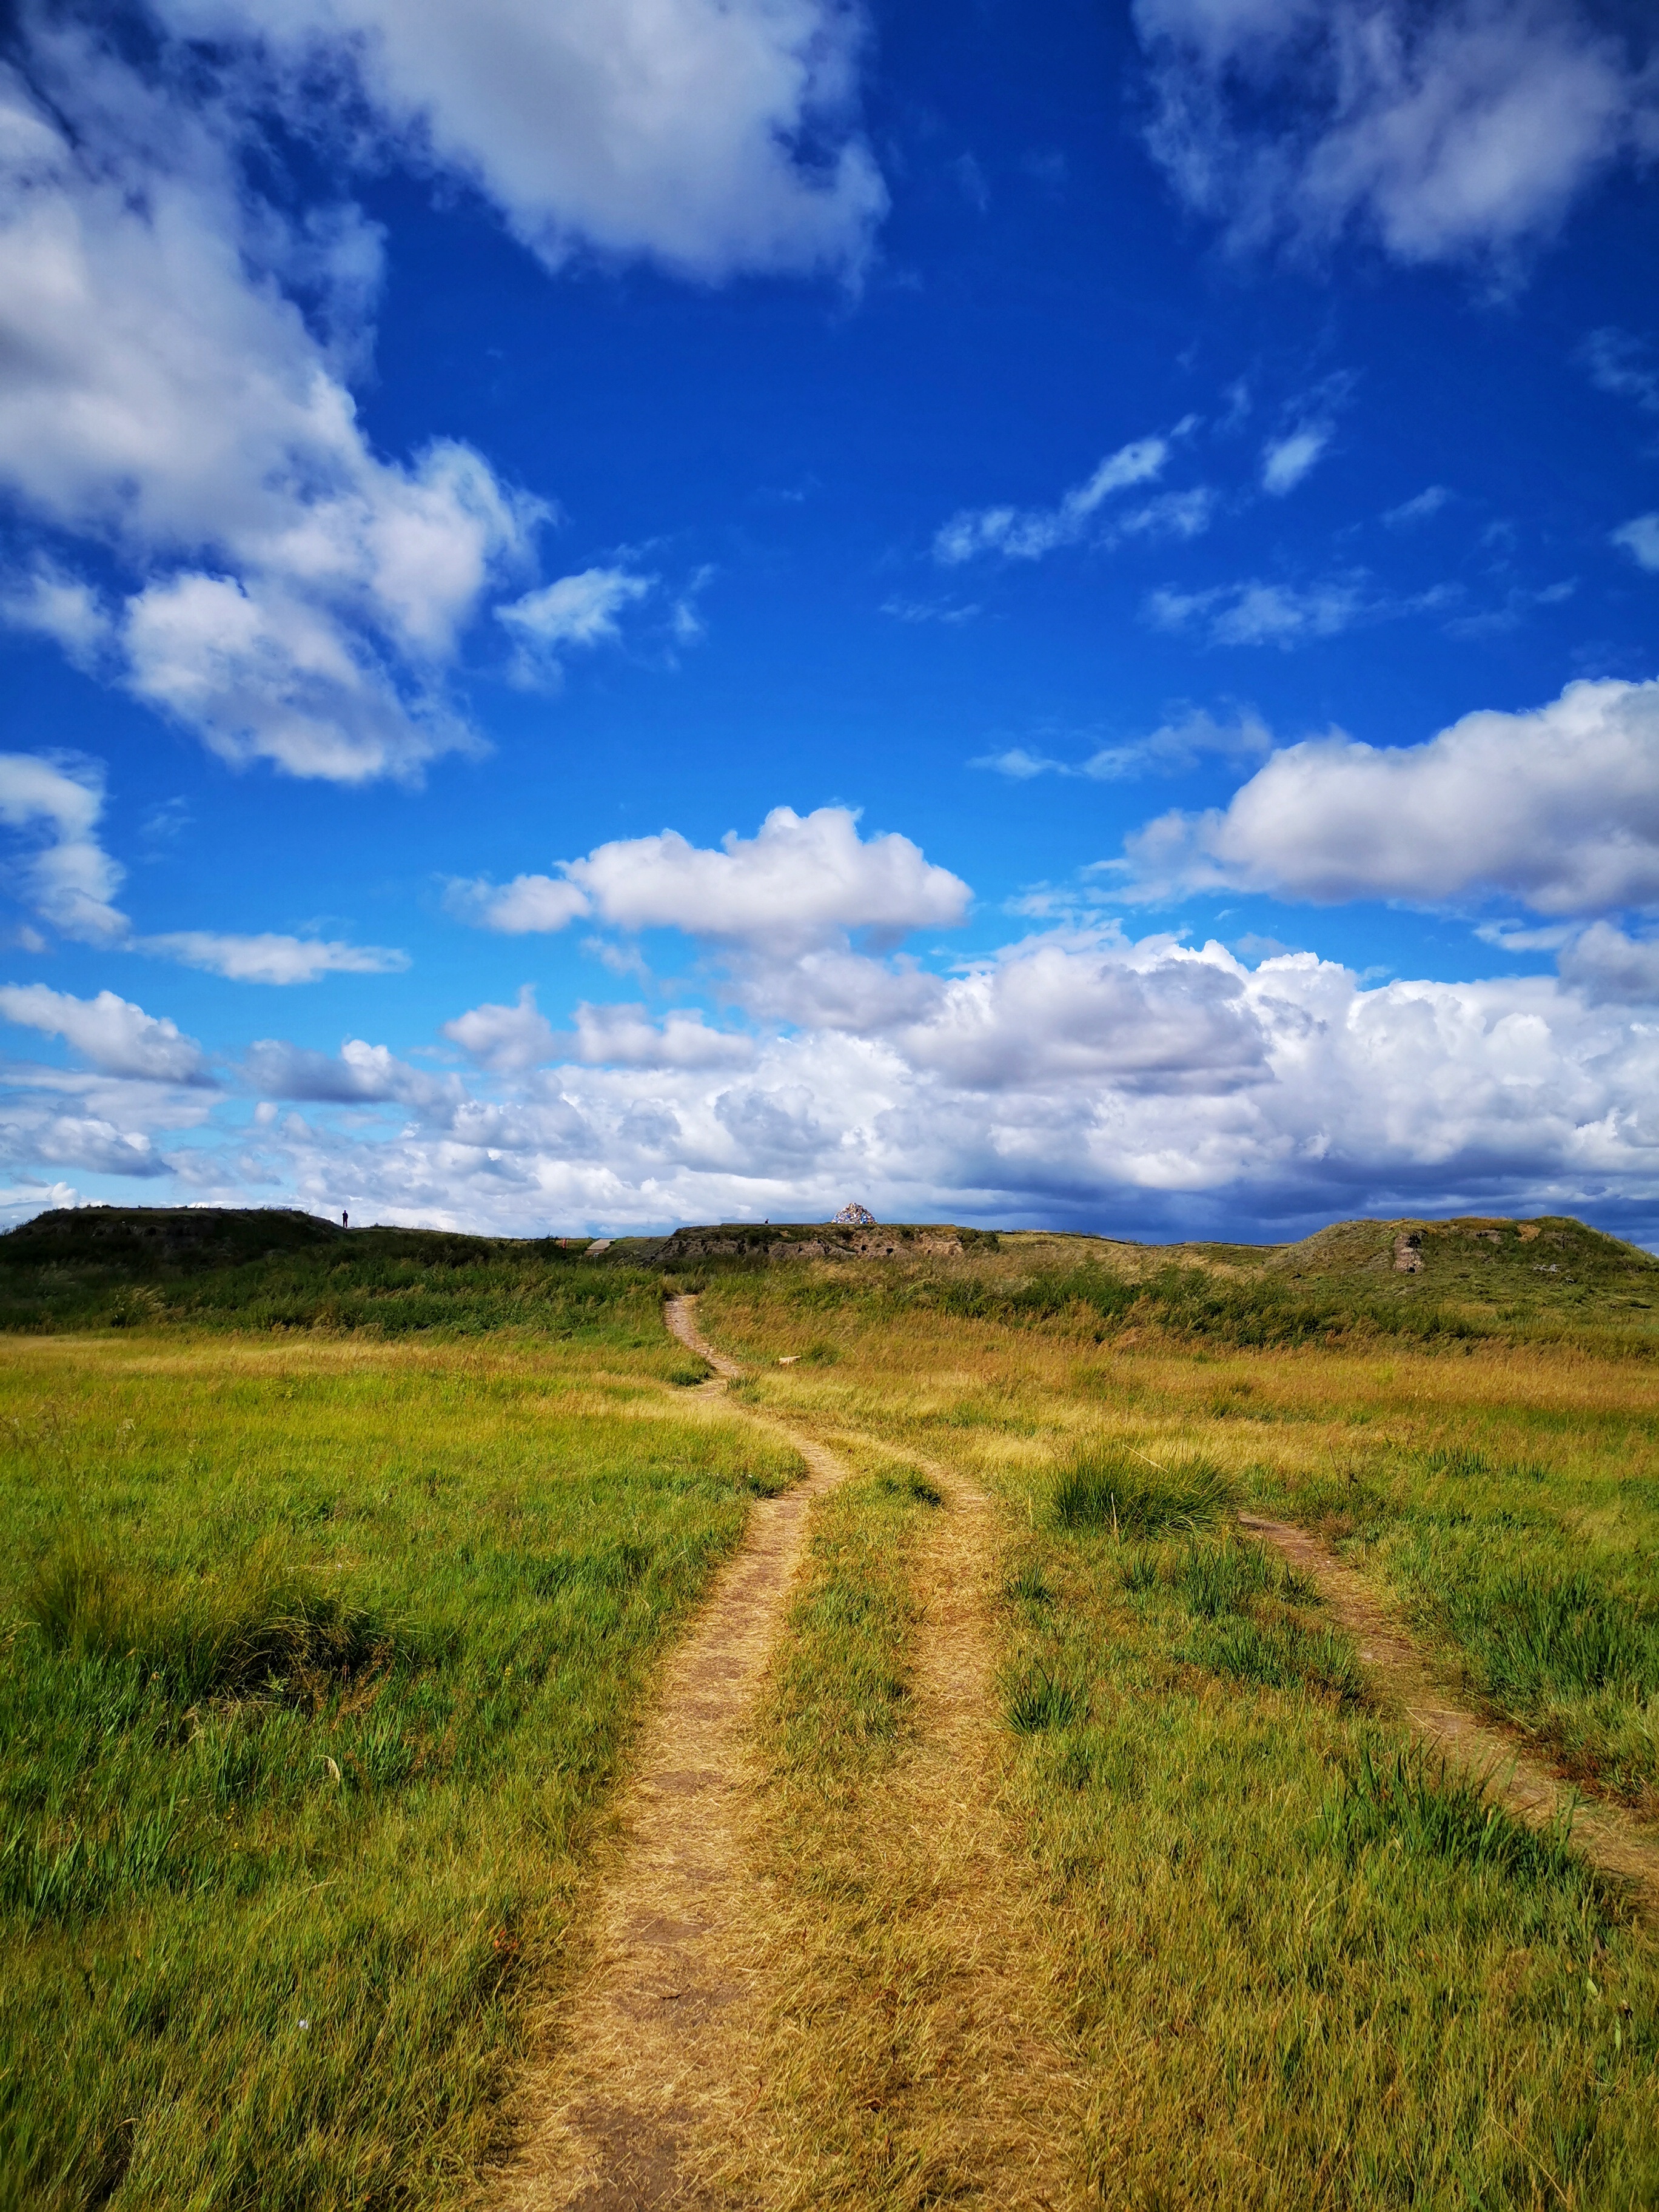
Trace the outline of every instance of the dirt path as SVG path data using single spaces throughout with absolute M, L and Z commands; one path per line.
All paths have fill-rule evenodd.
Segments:
M 1413 1730 L 1449 1762 L 1491 1777 L 1488 1787 L 1512 1812 L 1535 1826 L 1559 1820 L 1578 1796 L 1571 1832 L 1574 1843 L 1598 1869 L 1644 1887 L 1650 1909 L 1659 1908 L 1659 1839 L 1620 1808 L 1601 1800 L 1587 1801 L 1533 1756 L 1505 1729 L 1480 1719 L 1435 1680 L 1428 1659 L 1358 1575 L 1316 1536 L 1296 1526 L 1241 1514 L 1240 1527 L 1273 1545 L 1288 1562 L 1314 1582 L 1334 1618 L 1356 1638 L 1361 1659 L 1399 1704 Z
M 920 1468 L 944 1500 L 916 1522 L 908 1574 L 917 1617 L 911 1651 L 908 1737 L 890 1763 L 854 1784 L 828 1783 L 822 1797 L 757 1795 L 754 1859 L 767 1874 L 768 1907 L 756 1926 L 757 1981 L 769 1992 L 754 2046 L 744 2057 L 743 2120 L 720 2161 L 727 2202 L 784 2212 L 836 2212 L 945 2203 L 1048 2212 L 1084 2202 L 1078 2151 L 1084 2090 L 1036 1900 L 1011 1856 L 998 1807 L 1002 1741 L 993 1678 L 999 1540 L 990 1502 L 946 1466 L 840 1425 L 830 1437 L 851 1455 L 866 1447 Z
M 586 1972 L 557 2015 L 551 2053 L 520 2092 L 520 2144 L 491 2200 L 503 2212 L 635 2212 L 700 2201 L 681 2170 L 687 2145 L 717 2114 L 727 2087 L 726 2045 L 751 1990 L 744 1923 L 753 1897 L 742 1862 L 742 1756 L 750 1706 L 781 1623 L 810 1504 L 846 1472 L 826 1448 L 790 1433 L 809 1468 L 809 1479 L 776 1499 L 756 1501 L 741 1548 L 720 1574 L 687 1639 L 672 1659 L 620 1810 L 624 1847 L 599 1901 L 594 1950 Z M 726 1377 L 740 1370 L 702 1344 L 687 1300 L 671 1300 L 665 1312 L 670 1329 Z
M 669 1669 L 621 1811 L 622 1850 L 599 1898 L 592 1960 L 556 2018 L 550 2055 L 520 2095 L 520 2144 L 492 2200 L 501 2212 L 648 2212 L 647 2208 L 955 2201 L 1036 2212 L 1073 2202 L 1067 2166 L 1080 2094 L 1041 1967 L 1045 1946 L 1002 1838 L 996 1807 L 999 1741 L 991 1681 L 997 1538 L 989 1502 L 949 1469 L 918 1461 L 945 1498 L 917 1552 L 913 1742 L 842 1835 L 822 1832 L 817 1848 L 845 1857 L 870 1886 L 874 1952 L 846 1949 L 844 1930 L 791 1908 L 756 1866 L 760 1778 L 752 1763 L 752 1708 L 781 1627 L 811 1505 L 847 1472 L 835 1451 L 786 1424 L 750 1413 L 802 1452 L 811 1479 L 752 1510 L 749 1530 Z M 788 2058 L 777 2037 L 804 1985 L 825 1990 L 825 1974 L 840 1984 L 823 2016 L 827 2041 Z M 666 1327 L 722 1377 L 702 1387 L 711 1397 L 743 1370 L 701 1336 L 693 1299 L 666 1304 Z M 878 2055 L 879 2111 L 866 2110 L 867 2071 L 837 2063 L 854 2047 Z

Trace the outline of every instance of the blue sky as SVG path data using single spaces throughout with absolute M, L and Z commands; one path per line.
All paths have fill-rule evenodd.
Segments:
M 0 1196 L 9 1218 L 81 1200 L 275 1204 L 520 1234 L 820 1214 L 854 1195 L 893 1217 L 1277 1239 L 1351 1212 L 1566 1210 L 1659 1242 L 1659 59 L 1648 10 L 1563 0 L 1141 0 L 1133 7 L 850 8 L 814 0 L 157 0 L 149 8 L 15 11 L 0 87 L 0 824 L 7 841 Z

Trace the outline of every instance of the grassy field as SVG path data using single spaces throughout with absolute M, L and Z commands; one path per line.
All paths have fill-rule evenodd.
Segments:
M 1053 2012 L 1067 2094 L 1019 2124 L 1049 2127 L 1075 2202 L 1147 2206 L 1642 2206 L 1659 2201 L 1659 1939 L 1632 1897 L 1418 1755 L 1309 1587 L 1236 1529 L 1243 1504 L 1322 1533 L 1412 1626 L 1449 1684 L 1590 1787 L 1659 1818 L 1659 1372 L 1646 1301 L 1659 1267 L 1574 1224 L 1467 1225 L 1400 1269 L 1401 1224 L 1364 1225 L 1273 1255 L 1009 1237 L 883 1262 L 574 1252 L 264 1218 L 133 1229 L 92 1216 L 0 1243 L 0 1483 L 10 1545 L 0 1584 L 0 2204 L 35 2207 L 459 2207 L 473 2203 L 504 2089 L 580 1950 L 611 1796 L 659 1655 L 739 1537 L 750 1503 L 799 1471 L 768 1418 L 835 1443 L 854 1473 L 814 1509 L 807 1565 L 755 1725 L 757 1894 L 771 1899 L 762 1948 L 780 1984 L 760 2135 L 735 2148 L 724 2179 L 732 2203 L 916 2206 L 974 2191 L 972 2098 L 953 2137 L 922 1785 L 939 1608 L 963 1538 L 961 1483 L 986 1495 L 994 1799 L 1034 1995 Z M 750 1371 L 722 1401 L 684 1395 L 706 1370 L 661 1330 L 664 1284 L 702 1287 L 702 1326 Z
M 1013 1323 L 939 1316 L 873 1285 L 833 1309 L 812 1289 L 732 1275 L 703 1295 L 709 1334 L 756 1362 L 755 1400 L 829 1436 L 855 1431 L 963 1468 L 1003 1500 L 1005 1803 L 1042 1894 L 1091 2103 L 1079 2160 L 1101 2201 L 1148 2205 L 1644 2205 L 1659 2198 L 1659 1947 L 1630 1899 L 1596 1880 L 1559 1837 L 1535 1837 L 1412 1753 L 1390 1716 L 1370 1707 L 1352 1649 L 1277 1559 L 1231 1531 L 1230 1499 L 1300 1517 L 1371 1569 L 1474 1696 L 1558 1747 L 1570 1768 L 1653 1808 L 1652 1638 L 1659 1610 L 1659 1375 L 1645 1362 L 1558 1345 L 1443 1338 L 1439 1347 L 1222 1349 L 1158 1337 L 1103 1347 L 1084 1316 Z M 836 1730 L 818 1729 L 824 1776 L 843 1759 Z
M 17 2207 L 420 2205 L 466 2195 L 538 1990 L 558 1974 L 605 1800 L 657 1653 L 740 1534 L 748 1497 L 793 1479 L 794 1456 L 705 1407 L 687 1407 L 662 1378 L 690 1364 L 653 1329 L 641 1345 L 625 1319 L 599 1340 L 550 1348 L 473 1341 L 447 1349 L 287 1336 L 14 1340 L 0 1364 L 0 1504 L 9 1531 L 0 1704 L 0 2201 Z

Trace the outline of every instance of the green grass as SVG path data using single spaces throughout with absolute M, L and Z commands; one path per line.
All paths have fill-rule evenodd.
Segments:
M 1638 2208 L 1659 2196 L 1659 1956 L 1621 1899 L 1598 1882 L 1559 1833 L 1539 1835 L 1488 1808 L 1477 1790 L 1406 1751 L 1364 1711 L 1352 1650 L 1269 1554 L 1217 1538 L 1115 1541 L 1110 1531 L 1038 1526 L 1020 1531 L 1021 1574 L 1057 1593 L 1054 1606 L 1008 1607 L 1003 1678 L 1012 1686 L 1009 1804 L 1046 1895 L 1091 2092 L 1087 2167 L 1103 2200 L 1169 2209 L 1316 2205 Z
M 0 1510 L 9 1533 L 0 1681 L 0 2204 L 44 2212 L 93 2207 L 414 2207 L 458 2203 L 477 2166 L 535 1996 L 563 1972 L 583 1871 L 653 1662 L 742 1530 L 749 1497 L 799 1474 L 794 1455 L 727 1419 L 675 1418 L 673 1401 L 624 1357 L 341 1345 L 139 1340 L 12 1345 L 0 1371 Z
M 1080 1449 L 1054 1480 L 1051 1504 L 1054 1521 L 1064 1528 L 1109 1528 L 1127 1536 L 1149 1535 L 1171 1528 L 1199 1528 L 1213 1525 L 1236 1502 L 1237 1490 L 1218 1466 L 1204 1458 L 1188 1454 L 1162 1465 L 1123 1448 L 1109 1445 Z
M 149 1331 L 170 1326 L 255 1332 L 298 1330 L 390 1336 L 477 1337 L 510 1330 L 557 1340 L 611 1341 L 650 1350 L 679 1376 L 700 1381 L 708 1370 L 690 1373 L 684 1351 L 663 1340 L 658 1317 L 659 1288 L 655 1275 L 587 1261 L 556 1239 L 512 1240 L 413 1230 L 368 1228 L 343 1231 L 327 1220 L 286 1212 L 90 1208 L 51 1212 L 0 1238 L 0 1330 L 37 1332 L 111 1328 Z

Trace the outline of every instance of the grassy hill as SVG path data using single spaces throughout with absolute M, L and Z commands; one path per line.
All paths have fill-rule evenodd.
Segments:
M 645 1328 L 663 1282 L 688 1286 L 757 1270 L 780 1273 L 779 1296 L 802 1307 L 921 1308 L 1030 1324 L 1052 1322 L 1115 1335 L 1148 1328 L 1238 1344 L 1291 1344 L 1368 1332 L 1426 1340 L 1498 1333 L 1659 1344 L 1659 1260 L 1569 1217 L 1343 1221 L 1288 1245 L 1146 1244 L 1042 1231 L 987 1232 L 936 1223 L 850 1229 L 813 1224 L 714 1224 L 610 1243 L 590 1257 L 586 1238 L 497 1238 L 398 1227 L 350 1230 L 295 1210 L 86 1208 L 51 1211 L 0 1238 L 0 1329 L 30 1332 L 181 1322 L 203 1327 L 473 1334 L 507 1328 L 558 1336 L 602 1327 Z

